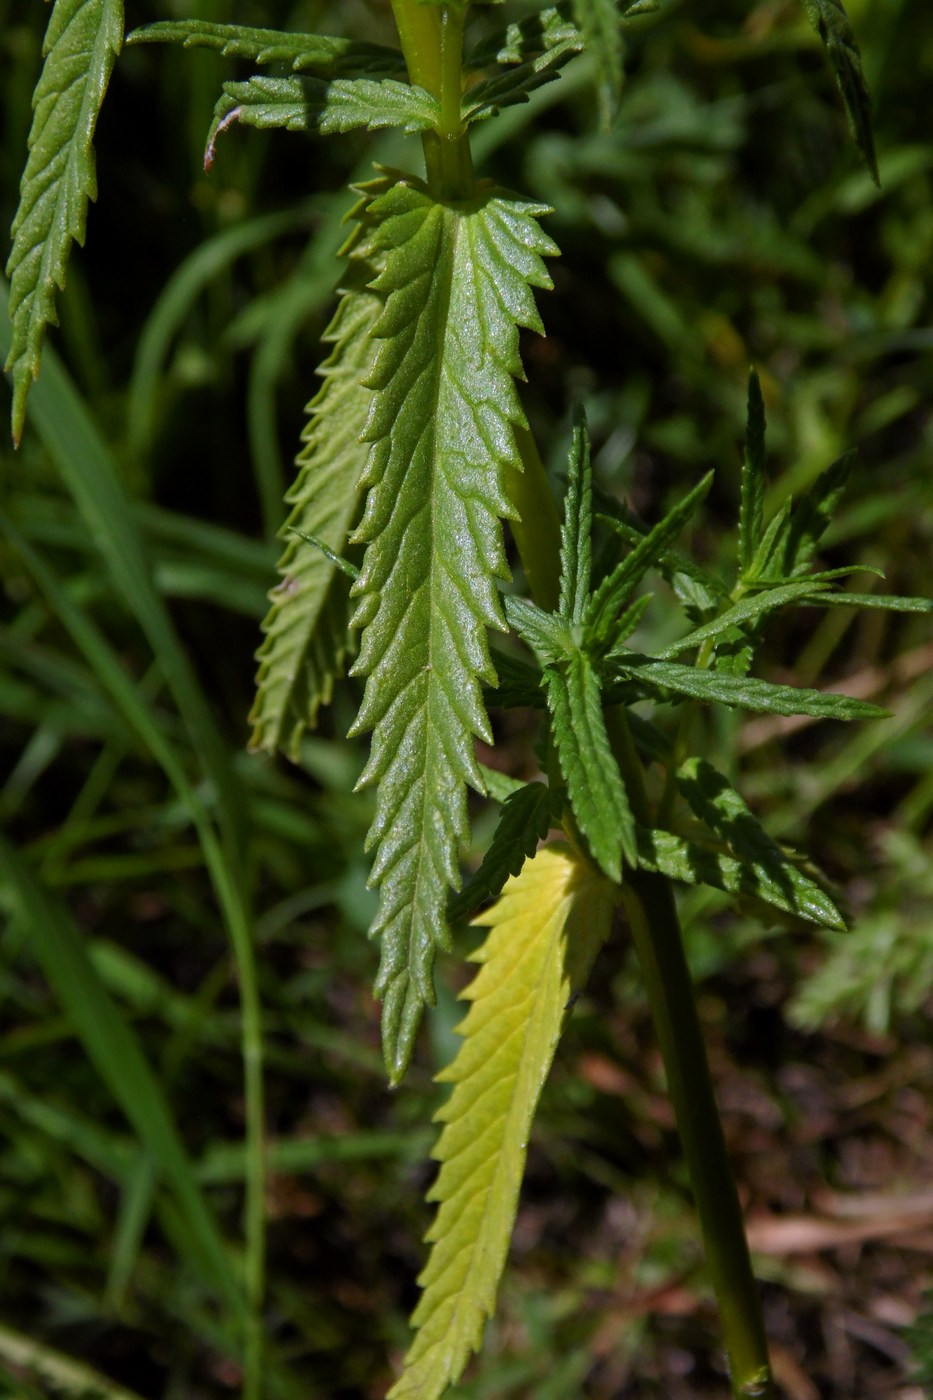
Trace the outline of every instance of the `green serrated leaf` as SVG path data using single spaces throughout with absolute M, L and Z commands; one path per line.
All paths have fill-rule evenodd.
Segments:
M 448 920 L 452 923 L 465 919 L 483 904 L 499 895 L 508 877 L 518 875 L 526 860 L 533 855 L 538 845 L 547 835 L 551 822 L 551 793 L 547 786 L 533 781 L 512 792 L 504 802 L 496 831 L 479 867 L 460 892 L 453 897 L 448 906 Z
M 616 614 L 650 567 L 658 564 L 667 547 L 684 526 L 706 495 L 714 478 L 711 471 L 646 535 L 642 537 L 632 551 L 600 584 L 592 596 L 585 615 L 585 624 L 589 639 L 596 648 L 611 649 L 616 643 Z M 614 529 L 615 520 L 607 516 L 607 523 Z
M 127 38 L 127 44 L 164 43 L 213 49 L 225 57 L 235 57 L 259 64 L 285 63 L 296 72 L 314 70 L 319 77 L 355 76 L 360 74 L 391 76 L 405 73 L 404 59 L 399 51 L 376 44 L 317 34 L 295 33 L 192 19 L 188 20 L 156 22 L 134 30 Z
M 766 832 L 740 795 L 716 769 L 702 758 L 694 757 L 680 766 L 674 774 L 677 787 L 695 815 L 754 876 L 756 895 L 770 903 L 776 904 L 775 891 L 780 892 L 781 899 L 776 906 L 827 927 L 844 928 L 844 923 L 836 907 L 825 893 Z
M 834 927 L 842 926 L 841 918 L 827 897 L 814 885 L 818 897 L 812 904 L 803 891 L 800 896 L 784 877 L 775 881 L 768 871 L 697 841 L 687 840 L 669 831 L 637 827 L 638 866 L 691 885 L 708 885 L 731 893 L 756 899 L 806 920 L 821 925 L 828 921 Z
M 595 67 L 601 124 L 608 129 L 617 112 L 623 81 L 623 52 L 620 14 L 615 0 L 573 0 L 573 12 L 584 39 L 586 49 L 592 53 Z
M 362 384 L 373 357 L 372 329 L 383 303 L 368 287 L 378 271 L 365 227 L 369 202 L 387 188 L 387 181 L 375 181 L 354 213 L 364 236 L 352 245 L 342 301 L 324 337 L 335 347 L 319 371 L 325 382 L 309 406 L 310 420 L 303 436 L 304 446 L 297 459 L 298 476 L 286 499 L 292 508 L 280 533 L 286 547 L 277 567 L 282 581 L 270 594 L 271 607 L 262 625 L 266 637 L 258 653 L 257 695 L 250 718 L 252 728 L 251 747 L 271 753 L 280 750 L 297 761 L 304 732 L 315 724 L 319 708 L 331 700 L 334 681 L 342 672 L 348 646 L 350 614 L 349 584 L 336 566 L 309 537 L 313 536 L 340 556 L 359 513 L 361 477 L 367 453 L 361 442 L 372 395 Z
M 729 597 L 729 590 L 715 575 L 678 550 L 668 547 L 661 552 L 655 566 L 664 579 L 669 583 L 691 617 L 700 616 L 713 610 Z M 635 547 L 650 533 L 624 504 L 594 486 L 594 499 L 600 507 L 595 520 L 605 525 L 622 540 Z
M 933 600 L 927 598 L 890 595 L 847 593 L 826 593 L 817 600 L 820 605 L 847 606 L 901 612 L 914 612 L 927 613 L 933 610 Z
M 464 1038 L 453 1064 L 437 1078 L 454 1085 L 451 1097 L 436 1116 L 444 1124 L 434 1155 L 442 1167 L 427 1199 L 438 1202 L 438 1214 L 427 1236 L 432 1252 L 419 1280 L 423 1293 L 411 1320 L 417 1331 L 389 1400 L 438 1400 L 459 1377 L 472 1351 L 478 1349 L 486 1319 L 491 1315 L 510 1240 L 532 1122 L 573 993 L 583 985 L 610 927 L 614 898 L 613 888 L 586 862 L 558 843 L 539 852 L 508 882 L 498 903 L 477 921 L 491 929 L 483 946 L 473 957 L 482 967 L 463 996 L 472 1004 L 459 1032 Z
M 509 624 L 542 662 L 553 661 L 573 648 L 573 638 L 563 618 L 555 614 L 546 612 L 531 601 L 515 595 L 509 595 L 504 600 L 505 614 Z
M 545 702 L 541 672 L 519 658 L 493 645 L 491 653 L 497 676 L 497 686 L 487 688 L 486 704 L 502 708 L 544 708 Z
M 633 863 L 635 858 L 634 822 L 624 785 L 607 735 L 599 677 L 589 656 L 581 650 L 574 650 L 557 665 L 546 668 L 544 675 L 553 736 L 573 815 L 595 861 L 610 879 L 620 881 L 622 856 Z
M 5 367 L 13 376 L 12 430 L 15 444 L 22 438 L 28 389 L 38 373 L 41 350 L 47 326 L 56 323 L 55 294 L 64 287 L 68 257 L 73 240 L 83 245 L 88 201 L 97 197 L 93 136 L 113 65 L 123 43 L 123 0 L 56 0 L 43 44 L 44 65 L 33 96 L 33 120 L 28 141 L 29 154 L 20 187 L 20 203 L 12 225 L 13 245 L 6 271 L 10 281 L 10 316 L 14 333 Z
M 880 184 L 874 142 L 871 111 L 871 97 L 862 67 L 860 54 L 853 30 L 842 0 L 802 0 L 803 8 L 824 45 L 845 106 L 853 136 L 876 186 Z
M 830 524 L 848 484 L 858 453 L 852 449 L 829 466 L 817 479 L 796 505 L 775 550 L 774 558 L 779 560 L 780 571 L 785 575 L 800 574 L 807 568 L 823 535 Z
M 534 17 L 510 28 L 506 42 L 495 56 L 499 63 L 510 65 L 470 86 L 464 94 L 461 103 L 461 118 L 467 125 L 487 117 L 506 107 L 526 101 L 533 91 L 558 77 L 560 70 L 583 46 L 582 35 L 555 10 L 546 10 L 536 24 Z
M 747 409 L 746 444 L 742 467 L 738 541 L 739 571 L 740 577 L 747 573 L 760 543 L 763 525 L 763 508 L 765 492 L 765 413 L 759 378 L 753 368 L 749 373 Z
M 335 78 L 331 80 L 298 76 L 279 78 L 256 75 L 243 82 L 226 82 L 215 108 L 206 146 L 205 164 L 208 168 L 213 161 L 217 136 L 235 122 L 260 129 L 280 128 L 328 135 L 360 128 L 373 130 L 396 127 L 410 134 L 432 129 L 440 119 L 439 100 L 422 88 L 388 78 Z
M 798 715 L 845 720 L 884 718 L 889 712 L 873 704 L 835 693 L 775 684 L 748 677 L 739 677 L 626 653 L 623 659 L 615 660 L 607 670 L 615 680 L 636 678 L 648 685 L 648 694 L 653 687 L 698 699 L 755 711 L 789 716 Z
M 778 585 L 742 599 L 709 622 L 695 629 L 657 653 L 657 659 L 664 660 L 672 658 L 707 641 L 727 636 L 734 629 L 743 627 L 762 618 L 765 614 L 785 606 L 815 597 L 822 601 L 827 592 L 825 582 L 808 578 Z
M 376 851 L 371 881 L 380 887 L 380 909 L 372 932 L 383 940 L 377 994 L 384 996 L 383 1030 L 386 1059 L 393 1081 L 405 1071 L 424 1002 L 433 1000 L 432 969 L 435 949 L 449 940 L 445 916 L 448 888 L 458 884 L 458 847 L 467 832 L 465 786 L 484 787 L 472 747 L 475 734 L 490 738 L 479 682 L 495 683 L 485 627 L 505 628 L 495 580 L 508 576 L 500 520 L 512 513 L 503 485 L 506 470 L 519 470 L 512 426 L 523 420 L 513 378 L 521 372 L 517 327 L 541 328 L 531 288 L 550 286 L 542 257 L 556 251 L 535 222 L 543 208 L 489 190 L 458 206 L 436 204 L 420 182 L 406 176 L 371 206 L 386 267 L 373 287 L 385 304 L 374 333 L 380 344 L 368 385 L 374 393 L 366 437 L 372 445 L 364 483 L 370 489 L 356 540 L 366 545 L 353 622 L 363 631 L 355 673 L 367 677 L 363 702 L 352 732 L 373 731 L 371 755 L 360 785 L 378 784 L 375 818 L 367 842 Z
M 588 599 L 591 573 L 592 494 L 592 473 L 588 432 L 582 405 L 575 410 L 572 440 L 568 463 L 568 480 L 564 506 L 564 517 L 561 530 L 559 615 L 568 623 L 575 625 L 581 622 Z
M 509 24 L 504 30 L 485 36 L 478 45 L 468 51 L 465 61 L 465 69 L 473 70 L 495 65 L 518 65 L 529 62 L 540 55 L 571 41 L 582 47 L 582 36 L 570 17 L 570 4 L 566 1 L 562 5 L 543 8 Z

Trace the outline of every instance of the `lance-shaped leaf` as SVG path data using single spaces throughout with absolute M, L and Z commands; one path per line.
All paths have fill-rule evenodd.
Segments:
M 508 877 L 519 873 L 526 859 L 533 855 L 539 842 L 547 835 L 551 820 L 552 793 L 543 783 L 530 782 L 508 796 L 503 804 L 497 829 L 478 869 L 459 893 L 452 898 L 448 907 L 448 917 L 451 923 L 466 917 L 483 904 L 498 896 Z
M 742 797 L 714 767 L 701 758 L 693 757 L 675 771 L 676 786 L 695 815 L 715 837 L 722 841 L 754 878 L 755 894 L 771 903 L 827 927 L 844 927 L 837 908 L 825 893 L 768 834 L 747 806 Z
M 765 412 L 759 377 L 753 368 L 749 373 L 748 384 L 746 442 L 742 469 L 738 540 L 739 568 L 740 576 L 747 573 L 761 539 L 765 490 Z
M 658 564 L 667 548 L 689 519 L 709 490 L 713 474 L 709 472 L 648 534 L 643 537 L 629 555 L 601 582 L 591 598 L 586 611 L 585 622 L 588 638 L 594 646 L 609 649 L 615 644 L 615 622 L 617 613 L 649 568 Z M 607 523 L 614 525 L 610 518 Z
M 845 105 L 853 136 L 875 183 L 880 184 L 874 145 L 871 112 L 871 97 L 863 71 L 860 53 L 850 21 L 841 0 L 802 0 L 804 10 L 823 42 Z
M 822 602 L 826 584 L 823 580 L 807 578 L 778 585 L 744 597 L 709 622 L 695 629 L 657 653 L 658 659 L 669 659 L 710 640 L 715 640 L 740 627 L 745 628 L 749 623 L 756 622 L 766 614 L 793 603 L 815 598 Z
M 557 78 L 560 70 L 583 46 L 582 35 L 553 11 L 546 11 L 541 15 L 540 34 L 541 51 L 529 57 L 531 25 L 515 26 L 516 50 L 506 50 L 497 55 L 501 60 L 521 56 L 521 60 L 474 84 L 464 93 L 461 106 L 462 119 L 468 124 L 491 115 L 505 107 L 526 101 L 535 89 Z
M 561 533 L 559 614 L 571 625 L 579 624 L 582 620 L 590 589 L 592 514 L 592 472 L 589 441 L 583 409 L 576 410 L 568 468 L 568 480 Z
M 428 1199 L 438 1202 L 438 1213 L 427 1238 L 433 1248 L 419 1281 L 424 1292 L 411 1320 L 417 1332 L 389 1400 L 438 1400 L 461 1373 L 471 1352 L 480 1345 L 484 1323 L 492 1312 L 513 1225 L 531 1125 L 573 993 L 582 986 L 611 923 L 613 887 L 562 844 L 539 852 L 508 882 L 498 903 L 477 921 L 491 928 L 485 943 L 474 957 L 482 966 L 463 996 L 472 1004 L 458 1032 L 465 1038 L 452 1065 L 437 1077 L 453 1085 L 452 1096 L 436 1117 L 444 1124 L 434 1155 L 442 1167 Z
M 609 741 L 603 711 L 603 698 L 599 676 L 589 655 L 577 648 L 558 664 L 545 668 L 546 696 L 552 719 L 552 733 L 573 814 L 596 862 L 611 880 L 620 880 L 622 855 L 632 864 L 635 860 L 634 822 L 625 787 Z
M 840 694 L 776 684 L 750 677 L 735 676 L 650 658 L 629 652 L 612 661 L 606 669 L 615 679 L 636 679 L 646 684 L 646 696 L 654 688 L 693 698 L 759 712 L 789 716 L 798 715 L 845 720 L 880 718 L 887 717 L 887 711 L 871 703 Z
M 340 78 L 329 80 L 297 76 L 279 78 L 256 75 L 243 82 L 226 82 L 215 108 L 205 150 L 205 166 L 209 168 L 213 160 L 217 136 L 234 122 L 261 129 L 281 128 L 328 135 L 360 128 L 372 130 L 397 127 L 410 134 L 434 128 L 441 117 L 438 99 L 422 88 L 392 79 Z
M 367 546 L 358 583 L 355 624 L 363 630 L 355 672 L 368 678 L 354 732 L 373 730 L 371 755 L 360 784 L 378 784 L 376 814 L 367 843 L 376 850 L 372 878 L 382 894 L 373 933 L 383 939 L 377 994 L 383 995 L 384 1050 L 392 1079 L 397 1080 L 407 1064 L 423 1003 L 433 999 L 432 970 L 435 948 L 447 945 L 446 890 L 458 883 L 458 846 L 467 831 L 465 784 L 484 789 L 472 746 L 475 735 L 491 738 L 479 682 L 495 683 L 485 628 L 505 628 L 495 580 L 508 576 L 500 519 L 513 513 L 504 489 L 504 469 L 519 469 L 512 424 L 523 421 L 513 376 L 521 373 L 517 327 L 541 328 L 531 286 L 550 286 L 541 255 L 557 251 L 535 222 L 543 208 L 489 191 L 455 207 L 435 204 L 421 183 L 406 177 L 371 207 L 387 262 L 374 288 L 386 303 L 373 334 L 381 341 L 368 385 L 375 391 L 366 435 L 372 446 L 364 484 L 370 488 L 357 539 Z
M 361 443 L 372 395 L 361 383 L 371 365 L 373 344 L 370 333 L 383 303 L 367 286 L 377 273 L 364 227 L 362 238 L 352 244 L 343 298 L 324 338 L 335 347 L 319 371 L 325 382 L 309 406 L 310 419 L 303 435 L 304 446 L 297 459 L 298 476 L 286 499 L 292 508 L 280 534 L 287 544 L 278 565 L 281 582 L 270 594 L 271 607 L 263 623 L 265 639 L 258 653 L 257 693 L 250 720 L 253 727 L 251 747 L 272 753 L 279 749 L 297 761 L 302 734 L 315 724 L 319 707 L 330 702 L 334 681 L 342 672 L 348 644 L 350 612 L 349 583 L 333 561 L 309 537 L 313 536 L 336 555 L 342 555 L 351 529 L 359 514 L 360 482 L 368 451 Z M 367 204 L 377 192 L 385 192 L 385 180 L 370 185 L 355 215 L 365 221 Z
M 790 884 L 784 871 L 775 879 L 774 872 L 761 865 L 737 858 L 707 844 L 686 839 L 669 831 L 637 827 L 638 866 L 692 885 L 703 884 L 737 895 L 754 898 L 818 925 L 842 928 L 844 924 L 834 905 L 817 885 L 803 877 Z
M 245 59 L 258 64 L 277 63 L 288 64 L 295 72 L 314 71 L 319 77 L 348 76 L 362 74 L 391 76 L 405 73 L 404 59 L 399 51 L 375 44 L 326 35 L 288 32 L 192 19 L 188 20 L 155 22 L 135 30 L 127 37 L 127 44 L 164 43 L 213 49 L 223 56 Z
M 10 315 L 14 333 L 5 369 L 13 373 L 13 439 L 18 443 L 24 424 L 27 393 L 38 372 L 41 349 L 48 324 L 56 324 L 55 294 L 64 287 L 68 257 L 73 240 L 84 241 L 88 200 L 97 198 L 96 175 L 92 139 L 111 72 L 123 39 L 123 0 L 56 0 L 43 44 L 44 65 L 33 96 L 34 115 L 28 142 L 29 153 L 20 188 L 20 203 L 12 226 L 13 244 L 6 271 L 10 281 Z

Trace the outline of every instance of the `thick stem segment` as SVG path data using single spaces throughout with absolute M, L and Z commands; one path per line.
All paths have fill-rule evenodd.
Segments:
M 462 47 L 465 5 L 457 4 L 436 6 L 421 4 L 416 0 L 392 0 L 393 11 L 411 81 L 432 93 L 440 102 L 441 114 L 437 129 L 423 133 L 422 137 L 428 186 L 435 198 L 443 202 L 456 202 L 470 198 L 476 188 L 468 138 L 461 122 Z
M 650 871 L 628 872 L 621 893 L 647 989 L 667 1075 L 668 1087 L 699 1213 L 710 1274 L 717 1299 L 734 1397 L 773 1397 L 765 1334 L 741 1210 L 717 1108 L 691 978 L 687 965 L 672 889 L 666 878 Z

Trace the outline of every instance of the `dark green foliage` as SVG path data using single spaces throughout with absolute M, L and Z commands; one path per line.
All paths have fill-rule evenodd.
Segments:
M 875 150 L 871 116 L 871 98 L 863 72 L 859 48 L 842 0 L 802 0 L 803 7 L 824 45 L 845 105 L 847 114 L 855 140 L 875 183 L 880 184 Z

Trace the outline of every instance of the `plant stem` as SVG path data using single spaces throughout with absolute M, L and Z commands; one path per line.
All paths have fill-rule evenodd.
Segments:
M 549 611 L 557 610 L 559 598 L 560 539 L 560 516 L 533 436 L 527 427 L 516 427 L 514 431 L 516 445 L 524 470 L 508 472 L 507 493 L 520 518 L 511 522 L 511 528 L 534 602 L 540 607 Z
M 773 1393 L 764 1327 L 745 1234 L 741 1209 L 716 1103 L 671 885 L 664 876 L 643 870 L 627 872 L 622 896 L 649 997 L 679 1131 L 700 1219 L 710 1274 L 717 1299 L 734 1397 L 771 1397 Z
M 422 134 L 428 188 L 438 201 L 453 202 L 469 199 L 476 189 L 469 143 L 460 118 L 462 71 L 462 47 L 465 6 L 457 4 L 436 6 L 421 4 L 416 0 L 392 0 L 392 7 L 411 82 L 425 88 L 438 99 L 441 111 L 437 128 Z

